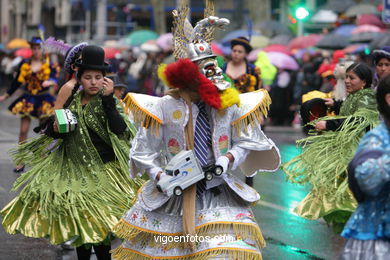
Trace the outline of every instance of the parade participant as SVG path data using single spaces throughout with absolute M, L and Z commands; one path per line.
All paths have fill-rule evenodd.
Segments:
M 342 104 L 336 116 L 323 117 L 313 122 L 313 126 L 320 134 L 296 141 L 303 149 L 302 153 L 285 164 L 283 167 L 291 182 L 300 184 L 309 183 L 313 186 L 312 190 L 294 210 L 299 216 L 309 219 L 317 219 L 322 217 L 331 224 L 336 232 L 341 232 L 343 226 L 356 206 L 356 202 L 348 189 L 346 171 L 347 166 L 353 155 L 351 151 L 355 150 L 362 135 L 369 129 L 374 127 L 378 122 L 378 113 L 376 107 L 375 94 L 370 87 L 372 82 L 372 71 L 365 63 L 354 63 L 347 68 L 345 82 L 348 95 L 346 99 Z
M 260 89 L 261 87 L 260 69 L 253 64 L 249 63 L 246 58 L 252 49 L 248 39 L 244 37 L 239 37 L 231 40 L 231 60 L 224 65 L 222 69 L 231 80 L 233 80 L 235 88 L 241 93 L 251 92 Z M 253 187 L 253 177 L 246 177 L 246 184 L 247 184 Z
M 206 1 L 205 17 L 192 29 L 186 18 L 189 10 L 183 1 L 179 11 L 174 10 L 174 52 L 177 62 L 159 67 L 159 76 L 170 89 L 169 95 L 160 98 L 139 94 L 129 93 L 124 100 L 127 106 L 141 126 L 134 140 L 130 154 L 131 175 L 145 171 L 150 175 L 150 181 L 139 191 L 137 202 L 126 214 L 115 228 L 115 234 L 126 241 L 119 247 L 113 250 L 113 259 L 204 259 L 208 258 L 261 259 L 260 248 L 264 247 L 264 240 L 259 227 L 250 208 L 250 204 L 260 199 L 258 193 L 238 178 L 235 174 L 241 174 L 238 167 L 247 175 L 253 175 L 257 170 L 274 171 L 279 167 L 280 159 L 278 150 L 272 141 L 267 138 L 260 129 L 260 120 L 262 113 L 266 113 L 270 101 L 267 91 L 261 90 L 240 95 L 230 82 L 225 81 L 221 70 L 218 66 L 209 44 L 212 38 L 207 38 L 214 26 L 221 26 L 228 23 L 227 19 L 214 17 L 210 11 L 211 1 Z M 156 187 L 157 182 L 166 176 L 164 162 L 170 161 L 175 155 L 184 150 L 192 150 L 201 166 L 213 164 L 222 166 L 224 174 L 206 182 L 202 180 L 183 190 L 182 196 L 169 197 L 164 193 L 159 192 Z
M 384 121 L 377 127 L 365 135 L 360 142 L 359 146 L 355 155 L 348 168 L 349 183 L 350 187 L 358 202 L 358 206 L 347 223 L 341 235 L 348 239 L 342 254 L 342 259 L 346 260 L 381 259 L 387 259 L 390 254 L 390 190 L 390 136 L 389 132 L 390 122 L 390 77 L 389 75 L 382 78 L 377 89 L 376 97 L 378 105 L 378 109 Z
M 79 84 L 77 84 L 77 79 L 74 77 L 77 70 L 76 64 L 75 64 L 78 59 L 80 59 L 83 48 L 89 45 L 85 42 L 82 42 L 73 46 L 71 46 L 59 40 L 57 40 L 53 37 L 49 37 L 48 39 L 43 42 L 43 47 L 46 52 L 60 54 L 64 56 L 64 68 L 67 74 L 67 82 L 61 87 L 59 91 L 54 105 L 54 109 L 59 109 L 63 108 L 65 104 L 69 97 L 75 94 L 79 87 Z
M 378 84 L 381 79 L 381 78 L 390 73 L 390 46 L 386 46 L 379 50 L 374 50 L 372 55 L 373 57 L 374 64 L 376 69 L 374 77 L 373 87 L 375 90 Z
M 251 63 L 248 62 L 246 58 L 252 49 L 248 39 L 244 37 L 239 37 L 231 40 L 231 60 L 224 65 L 222 69 L 230 79 L 234 81 L 234 84 L 236 88 L 240 93 L 244 93 L 254 91 L 260 89 L 262 85 L 260 68 Z
M 128 176 L 128 157 L 130 140 L 134 133 L 128 127 L 127 117 L 123 113 L 122 107 L 113 95 L 113 82 L 104 76 L 108 66 L 104 61 L 104 50 L 97 46 L 88 46 L 83 49 L 81 61 L 75 63 L 78 67 L 77 80 L 83 88 L 72 96 L 68 108 L 77 119 L 77 125 L 75 129 L 66 133 L 58 133 L 59 125 L 55 123 L 46 128 L 46 134 L 20 145 L 15 151 L 16 162 L 23 161 L 32 168 L 20 177 L 13 186 L 13 190 L 23 187 L 19 195 L 6 206 L 1 212 L 3 219 L 2 223 L 6 231 L 11 234 L 20 233 L 29 237 L 47 237 L 52 244 L 59 244 L 73 239 L 73 246 L 77 247 L 77 252 L 79 259 L 89 259 L 92 244 L 99 259 L 110 259 L 110 233 L 111 229 L 131 204 L 140 185 L 139 180 L 131 180 Z M 53 136 L 58 142 L 53 142 Z
M 29 42 L 32 53 L 32 58 L 28 60 L 23 60 L 20 65 L 19 70 L 14 80 L 4 96 L 0 96 L 0 101 L 3 101 L 11 96 L 17 89 L 22 88 L 24 93 L 11 104 L 8 109 L 11 113 L 21 116 L 19 139 L 19 143 L 23 143 L 27 138 L 31 122 L 31 118 L 36 118 L 40 120 L 52 114 L 55 97 L 50 92 L 50 88 L 56 85 L 57 70 L 50 63 L 48 58 L 45 59 L 42 53 L 41 44 L 42 40 L 38 37 L 33 37 Z M 24 170 L 23 161 L 21 165 L 17 165 L 14 171 L 18 173 Z

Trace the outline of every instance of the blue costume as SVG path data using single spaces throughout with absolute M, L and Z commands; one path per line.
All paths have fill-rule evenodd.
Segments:
M 348 241 L 343 253 L 343 259 L 389 259 L 390 253 L 390 133 L 384 122 L 363 137 L 360 143 L 355 157 L 350 166 L 350 170 L 354 172 L 353 177 L 355 180 L 362 197 L 360 200 L 357 208 L 347 223 L 341 235 L 349 240 Z
M 38 71 L 34 72 L 31 69 L 30 60 L 25 60 L 21 62 L 18 73 L 6 93 L 10 96 L 19 88 L 23 89 L 24 93 L 11 104 L 8 109 L 9 109 L 11 113 L 40 119 L 40 118 L 48 116 L 53 112 L 55 97 L 50 93 L 49 89 L 42 86 L 43 81 L 50 80 L 57 82 L 56 76 L 59 71 L 59 68 L 54 66 L 47 61 L 42 61 L 42 65 Z

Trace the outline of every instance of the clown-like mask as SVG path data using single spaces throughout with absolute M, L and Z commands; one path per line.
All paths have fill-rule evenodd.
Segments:
M 202 74 L 206 76 L 220 91 L 225 90 L 230 87 L 230 83 L 228 81 L 224 80 L 223 72 L 221 68 L 218 65 L 217 61 L 213 58 L 209 58 L 198 61 L 198 66 Z

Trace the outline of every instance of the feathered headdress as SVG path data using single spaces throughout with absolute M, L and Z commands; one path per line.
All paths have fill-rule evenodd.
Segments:
M 189 58 L 193 61 L 209 57 L 215 57 L 210 48 L 210 43 L 214 38 L 214 34 L 215 28 L 223 29 L 224 26 L 230 23 L 228 19 L 224 18 L 219 18 L 215 16 L 214 1 L 212 0 L 206 0 L 206 6 L 204 10 L 204 19 L 198 21 L 194 29 L 191 24 L 187 19 L 189 12 L 188 0 L 182 0 L 178 9 L 173 11 L 173 16 L 174 18 L 172 32 L 173 30 L 173 54 L 176 59 L 185 58 Z

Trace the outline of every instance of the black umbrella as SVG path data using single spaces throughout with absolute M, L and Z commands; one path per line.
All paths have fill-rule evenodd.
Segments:
M 353 43 L 367 43 L 372 41 L 378 38 L 382 38 L 380 37 L 384 34 L 383 33 L 377 32 L 361 32 L 363 33 L 356 34 L 352 34 L 351 39 L 350 37 L 350 42 Z
M 345 36 L 334 34 L 326 34 L 316 45 L 316 47 L 324 49 L 342 49 L 349 45 L 349 38 Z
M 351 0 L 330 0 L 329 2 L 322 7 L 320 8 L 326 10 L 330 10 L 334 11 L 338 13 L 342 13 L 346 11 L 350 6 L 356 4 Z
M 269 45 L 275 44 L 282 45 L 288 45 L 288 43 L 292 40 L 293 36 L 292 35 L 282 34 L 280 35 L 278 35 L 270 39 Z
M 370 42 L 369 48 L 372 50 L 376 49 L 380 49 L 385 46 L 389 46 L 390 44 L 390 33 L 388 32 L 384 34 L 383 34 L 378 38 L 377 38 Z

